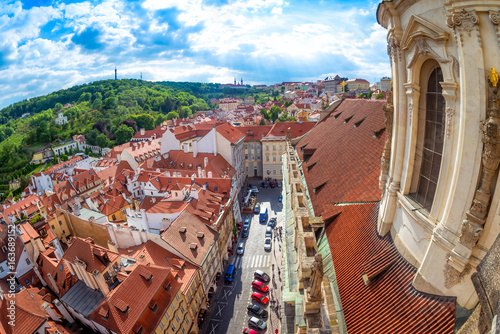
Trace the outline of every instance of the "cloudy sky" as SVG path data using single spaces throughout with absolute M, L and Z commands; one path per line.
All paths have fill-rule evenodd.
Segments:
M 26 0 L 20 1 L 0 0 L 0 108 L 24 99 L 45 94 L 74 85 L 113 77 L 116 65 L 119 78 L 139 78 L 142 71 L 144 80 L 161 80 L 230 83 L 236 78 L 250 84 L 271 84 L 284 81 L 311 81 L 334 75 L 363 78 L 371 82 L 391 73 L 386 49 L 386 31 L 376 23 L 375 13 L 378 2 L 374 0 L 121 0 L 76 1 Z

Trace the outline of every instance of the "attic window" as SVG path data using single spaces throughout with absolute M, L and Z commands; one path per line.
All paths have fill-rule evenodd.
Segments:
M 364 121 L 366 117 L 364 118 L 359 121 L 355 123 L 354 127 L 359 127 L 363 121 Z
M 321 184 L 313 189 L 314 193 L 320 192 L 318 191 L 321 190 L 327 182 L 325 182 Z
M 169 292 L 171 288 L 172 287 L 170 283 L 166 286 L 163 286 L 166 291 Z
M 349 122 L 353 117 L 354 116 L 351 116 L 349 117 L 344 120 L 344 124 Z
M 190 243 L 189 246 L 190 249 L 195 250 L 197 249 L 197 243 Z
M 204 233 L 202 232 L 197 232 L 196 235 L 197 237 L 203 239 L 204 237 Z
M 186 233 L 186 227 L 179 227 L 178 230 L 180 233 Z
M 312 163 L 311 165 L 307 166 L 307 171 L 310 171 L 312 168 L 313 167 L 315 166 L 317 162 Z
M 121 312 L 126 314 L 130 308 L 124 301 L 118 298 L 118 299 L 115 300 L 113 304 L 116 308 L 120 310 Z
M 335 115 L 334 116 L 335 120 L 336 119 L 343 113 L 341 112 Z
M 378 138 L 380 134 L 382 134 L 385 129 L 385 127 L 378 130 L 379 131 L 374 131 L 374 135 L 373 136 L 374 138 Z

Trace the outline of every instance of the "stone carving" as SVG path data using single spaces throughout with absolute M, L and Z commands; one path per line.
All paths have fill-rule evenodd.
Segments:
M 323 262 L 321 253 L 316 253 L 314 258 L 315 260 L 312 266 L 312 272 L 310 280 L 311 284 L 309 290 L 309 295 L 310 299 L 321 299 L 322 295 L 321 290 L 324 272 L 323 274 Z
M 386 120 L 385 121 L 387 137 L 384 148 L 381 160 L 381 174 L 379 180 L 379 187 L 384 193 L 387 180 L 391 150 L 392 135 L 393 117 L 394 110 L 393 99 L 393 95 L 392 82 L 391 84 L 391 88 L 387 97 L 387 104 L 383 108 Z
M 454 113 L 454 109 L 450 107 L 449 106 L 446 110 L 446 137 L 449 138 L 451 133 L 452 120 L 453 120 Z
M 454 73 L 455 80 L 458 82 L 460 77 L 460 73 L 458 60 L 453 56 L 451 56 L 452 62 Z
M 391 58 L 393 60 L 396 62 L 396 56 L 398 60 L 401 60 L 400 47 L 400 43 L 398 39 L 394 36 L 390 36 L 388 40 L 387 51 L 388 49 L 388 54 Z
M 452 288 L 455 285 L 461 282 L 466 275 L 470 273 L 471 268 L 470 265 L 466 265 L 465 269 L 461 272 L 460 272 L 448 264 L 446 264 L 444 269 L 445 287 L 448 289 Z
M 433 50 L 424 39 L 418 39 L 415 46 L 415 50 L 407 66 L 407 68 L 411 68 L 414 64 L 418 58 L 419 54 L 424 56 L 428 55 L 432 56 L 435 60 L 441 63 L 448 63 L 452 61 L 451 57 L 445 58 L 443 57 Z
M 449 259 L 449 263 L 452 263 L 455 270 L 459 269 L 463 269 L 471 255 L 472 251 L 480 237 L 487 217 L 491 196 L 491 189 L 500 161 L 500 115 L 499 100 L 497 96 L 498 90 L 490 80 L 492 94 L 488 101 L 488 118 L 480 123 L 480 130 L 482 134 L 483 149 L 481 163 L 482 170 L 479 185 L 475 192 L 472 204 L 469 210 L 466 214 L 467 218 L 463 222 L 461 234 L 459 242 L 453 250 Z
M 463 8 L 461 11 L 448 15 L 446 23 L 448 27 L 454 29 L 454 33 L 458 45 L 458 40 L 463 47 L 463 39 L 462 30 L 466 31 L 470 37 L 472 31 L 476 30 L 480 49 L 482 46 L 481 39 L 479 31 L 478 22 L 478 17 L 475 10 L 467 11 Z
M 500 21 L 500 13 L 497 11 L 489 11 L 489 17 L 491 22 L 495 27 L 496 34 L 497 38 L 498 45 L 500 46 L 500 33 L 499 29 Z

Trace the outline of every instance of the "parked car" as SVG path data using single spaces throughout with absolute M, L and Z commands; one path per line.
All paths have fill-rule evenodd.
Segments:
M 258 332 L 254 330 L 249 328 L 245 328 L 243 331 L 243 334 L 259 334 Z
M 273 188 L 277 187 L 276 186 L 276 183 L 272 181 L 270 183 L 270 187 Z
M 254 300 L 265 305 L 267 305 L 270 299 L 261 293 L 254 292 L 251 297 Z
M 267 327 L 267 323 L 265 321 L 261 320 L 256 317 L 251 317 L 248 322 L 249 326 L 251 326 L 260 330 L 262 330 L 266 328 Z
M 244 228 L 247 227 L 247 229 L 250 225 L 250 219 L 248 218 L 246 219 L 245 220 L 243 226 Z
M 283 197 L 281 194 L 279 197 L 279 202 L 281 203 L 283 199 Z
M 268 223 L 268 226 L 274 228 L 276 225 L 277 219 L 278 218 L 274 217 L 270 219 Z
M 251 285 L 258 290 L 264 293 L 267 293 L 269 291 L 269 287 L 262 282 L 257 280 L 256 280 L 252 282 Z
M 262 188 L 267 188 L 268 186 L 268 182 L 267 181 L 263 181 L 261 185 Z
M 260 205 L 256 204 L 258 205 L 255 205 L 254 210 L 254 214 L 259 214 L 260 210 Z
M 277 187 L 280 188 L 282 187 L 282 182 L 280 181 L 277 182 Z
M 254 277 L 263 281 L 264 282 L 269 282 L 270 280 L 270 278 L 268 274 L 260 270 L 256 270 L 254 273 Z
M 256 186 L 252 186 L 251 190 L 252 190 L 253 193 L 258 194 L 259 192 L 258 187 Z
M 243 255 L 244 251 L 244 243 L 243 242 L 239 243 L 239 244 L 237 248 L 237 254 L 239 255 Z
M 266 319 L 268 316 L 268 312 L 264 309 L 256 305 L 251 304 L 247 306 L 247 310 L 253 314 L 264 319 Z
M 265 251 L 270 251 L 271 249 L 271 238 L 267 237 L 266 239 L 265 237 L 265 242 L 264 247 Z
M 241 236 L 243 237 L 241 238 L 247 238 L 249 234 L 249 229 L 250 228 L 246 227 L 244 228 L 243 228 Z

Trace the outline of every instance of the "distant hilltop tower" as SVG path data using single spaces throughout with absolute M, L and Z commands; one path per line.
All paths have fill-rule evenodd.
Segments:
M 234 78 L 234 85 L 238 84 L 236 82 L 236 78 Z
M 140 80 L 142 80 L 142 72 L 140 72 Z
M 243 79 L 241 77 L 241 85 L 243 85 Z
M 115 80 L 117 80 L 117 69 L 115 65 Z

